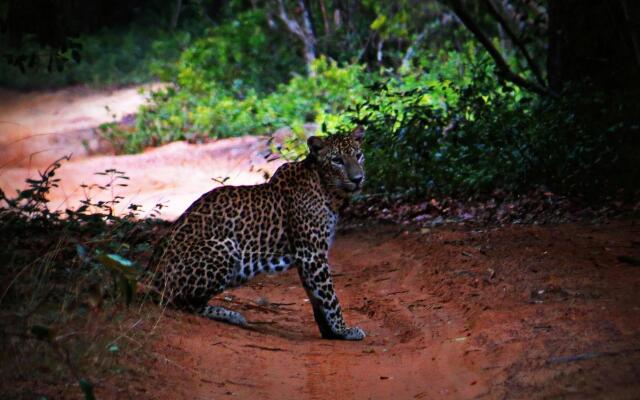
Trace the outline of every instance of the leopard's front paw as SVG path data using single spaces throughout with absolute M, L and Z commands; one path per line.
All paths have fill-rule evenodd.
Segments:
M 352 327 L 354 328 L 349 328 L 344 331 L 343 335 L 343 339 L 348 340 L 363 340 L 366 336 L 365 332 L 360 328 L 358 327 Z

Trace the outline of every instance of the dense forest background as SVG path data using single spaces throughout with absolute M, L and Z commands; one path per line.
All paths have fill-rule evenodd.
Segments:
M 349 130 L 356 122 L 368 126 L 367 156 L 371 191 L 409 196 L 431 193 L 450 195 L 483 195 L 498 189 L 520 192 L 541 186 L 566 194 L 608 197 L 622 188 L 628 196 L 635 194 L 639 180 L 637 154 L 640 77 L 639 6 L 631 1 L 408 1 L 236 1 L 140 0 L 132 2 L 34 1 L 3 1 L 2 13 L 3 62 L 0 85 L 22 88 L 52 87 L 71 84 L 116 85 L 157 80 L 171 84 L 154 95 L 153 102 L 139 111 L 134 129 L 120 129 L 118 123 L 103 126 L 103 132 L 120 152 L 137 152 L 143 148 L 181 139 L 193 141 L 247 134 L 267 134 L 286 125 L 299 135 L 281 151 L 291 159 L 304 153 L 303 126 L 313 122 L 322 133 Z

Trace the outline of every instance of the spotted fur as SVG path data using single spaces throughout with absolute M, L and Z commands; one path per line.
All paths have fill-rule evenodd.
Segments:
M 310 153 L 304 161 L 283 164 L 266 184 L 251 186 L 229 186 L 217 188 L 205 194 L 191 205 L 174 224 L 168 235 L 157 248 L 151 266 L 157 272 L 153 283 L 162 295 L 162 302 L 214 319 L 240 325 L 247 323 L 241 314 L 221 307 L 208 305 L 209 300 L 226 289 L 240 285 L 261 273 L 278 273 L 296 267 L 311 304 L 322 338 L 360 340 L 365 337 L 364 331 L 358 327 L 350 328 L 344 322 L 339 301 L 334 289 L 328 259 L 328 252 L 335 232 L 339 209 L 352 194 L 360 190 L 364 180 L 363 157 L 360 146 L 364 133 L 361 127 L 348 135 L 333 135 L 326 138 L 311 137 L 308 141 Z

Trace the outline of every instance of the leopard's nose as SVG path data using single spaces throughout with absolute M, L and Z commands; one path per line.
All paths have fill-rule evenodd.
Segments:
M 357 185 L 360 185 L 363 179 L 363 176 L 361 175 L 357 175 L 359 176 L 353 177 L 352 176 L 351 181 Z

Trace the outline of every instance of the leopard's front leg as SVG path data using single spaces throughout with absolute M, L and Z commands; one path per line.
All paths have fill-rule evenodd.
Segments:
M 332 283 L 326 252 L 306 247 L 297 248 L 296 254 L 298 262 L 298 270 L 303 285 L 309 297 L 313 310 L 315 319 L 319 327 L 322 337 L 326 339 L 361 340 L 365 337 L 364 331 L 358 327 L 348 328 L 343 318 L 340 304 Z

